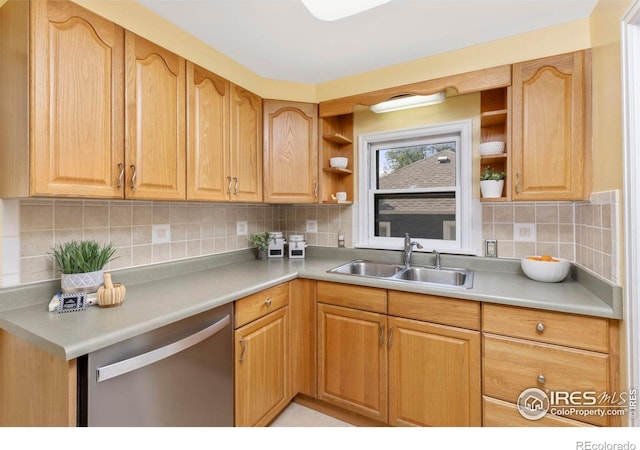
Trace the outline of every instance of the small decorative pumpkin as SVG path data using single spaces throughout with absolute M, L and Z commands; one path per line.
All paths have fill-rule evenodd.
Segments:
M 105 307 L 118 306 L 124 301 L 126 290 L 125 286 L 119 283 L 113 284 L 112 282 L 110 273 L 104 273 L 104 286 L 102 286 L 98 289 L 97 294 L 98 306 Z

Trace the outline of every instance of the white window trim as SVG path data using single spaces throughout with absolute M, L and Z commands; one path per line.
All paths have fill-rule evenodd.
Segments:
M 370 248 L 396 250 L 403 248 L 402 238 L 386 238 L 376 239 L 373 235 L 373 196 L 370 192 L 369 186 L 372 170 L 369 154 L 370 146 L 383 141 L 403 139 L 427 135 L 460 134 L 459 171 L 456 175 L 461 182 L 459 189 L 456 193 L 457 210 L 460 217 L 460 223 L 465 225 L 457 228 L 456 232 L 459 238 L 455 241 L 438 241 L 438 247 L 434 249 L 433 240 L 414 239 L 423 245 L 422 251 L 429 252 L 436 250 L 446 253 L 458 254 L 481 255 L 481 208 L 479 200 L 472 198 L 473 187 L 472 172 L 472 119 L 397 130 L 364 134 L 358 136 L 359 181 L 359 199 L 360 197 L 358 239 L 357 248 Z M 429 191 L 429 189 L 422 189 L 421 191 Z
M 640 266 L 640 240 L 637 235 L 637 225 L 640 218 L 640 160 L 637 156 L 640 152 L 640 136 L 638 132 L 640 121 L 640 91 L 637 86 L 637 82 L 640 78 L 640 59 L 637 55 L 640 48 L 640 1 L 635 0 L 622 19 L 621 29 L 622 59 L 623 139 L 624 157 L 625 237 L 625 303 L 624 320 L 626 331 L 626 349 L 627 387 L 639 389 L 640 385 L 640 308 L 640 287 L 637 277 L 637 271 Z M 629 426 L 640 426 L 640 414 L 633 419 L 629 418 Z

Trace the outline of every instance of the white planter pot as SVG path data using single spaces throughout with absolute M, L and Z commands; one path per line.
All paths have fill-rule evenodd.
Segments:
M 102 286 L 104 282 L 104 273 L 103 269 L 98 271 L 78 274 L 61 274 L 61 289 L 63 293 L 83 293 L 81 292 L 89 293 L 96 292 L 100 286 Z
M 502 193 L 504 184 L 504 180 L 481 180 L 480 185 L 481 193 L 483 198 L 498 198 L 502 196 Z

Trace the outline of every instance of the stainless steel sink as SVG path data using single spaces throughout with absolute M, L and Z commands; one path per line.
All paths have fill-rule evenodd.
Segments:
M 382 263 L 362 260 L 357 260 L 329 270 L 330 273 L 337 273 L 378 278 L 389 278 L 406 268 L 403 265 Z
M 397 274 L 396 278 L 401 280 L 424 283 L 443 285 L 465 288 L 471 288 L 473 280 L 473 272 L 465 269 L 447 269 L 445 268 L 437 269 L 429 267 L 413 266 Z
M 463 289 L 468 289 L 472 287 L 473 283 L 473 271 L 468 269 L 446 268 L 435 269 L 435 267 L 421 266 L 410 266 L 408 269 L 405 265 L 378 262 L 363 260 L 356 260 L 331 269 L 327 272 L 331 273 L 344 274 L 354 276 L 366 277 L 406 283 L 411 283 Z

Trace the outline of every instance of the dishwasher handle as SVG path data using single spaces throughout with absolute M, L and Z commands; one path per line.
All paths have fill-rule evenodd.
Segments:
M 230 314 L 226 316 L 209 326 L 193 334 L 173 343 L 149 352 L 96 369 L 96 378 L 98 383 L 127 373 L 154 363 L 167 358 L 191 347 L 205 340 L 220 331 L 231 323 Z

